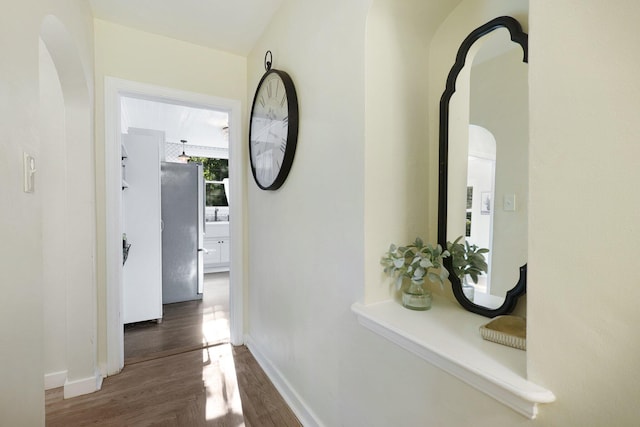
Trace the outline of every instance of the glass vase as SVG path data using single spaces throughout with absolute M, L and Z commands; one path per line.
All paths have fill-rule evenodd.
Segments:
M 411 281 L 410 286 L 402 292 L 402 305 L 406 308 L 413 310 L 422 311 L 428 310 L 431 308 L 432 298 L 431 290 L 425 290 L 423 287 L 423 282 L 417 282 Z
M 474 301 L 475 287 L 472 285 L 468 275 L 467 275 L 460 277 L 460 280 L 463 293 L 468 300 L 472 302 Z

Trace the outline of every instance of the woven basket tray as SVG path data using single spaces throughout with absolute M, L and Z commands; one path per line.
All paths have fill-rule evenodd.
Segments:
M 499 316 L 495 318 L 488 323 L 480 327 L 481 336 L 486 340 L 522 350 L 526 350 L 526 319 L 516 316 L 506 315 L 508 316 Z

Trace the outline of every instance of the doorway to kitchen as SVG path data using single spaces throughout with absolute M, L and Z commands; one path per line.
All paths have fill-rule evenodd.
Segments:
M 123 302 L 125 365 L 229 342 L 229 268 L 230 264 L 229 199 L 229 112 L 121 95 L 120 102 L 123 185 L 122 195 L 123 213 Z
M 198 265 L 205 278 L 198 286 L 195 298 L 175 299 L 175 312 L 166 310 L 156 338 L 144 339 L 161 357 L 163 352 L 176 350 L 157 343 L 174 341 L 178 347 L 180 339 L 188 337 L 184 330 L 170 333 L 162 338 L 162 328 L 168 329 L 167 322 L 175 317 L 177 324 L 184 324 L 185 318 L 196 316 L 198 324 L 191 336 L 191 344 L 184 344 L 186 350 L 189 345 L 207 345 L 224 340 L 238 346 L 243 343 L 242 324 L 242 244 L 243 238 L 242 215 L 242 196 L 243 180 L 240 139 L 240 102 L 110 78 L 105 80 L 105 135 L 107 231 L 107 375 L 118 373 L 124 365 L 125 336 L 123 325 L 127 322 L 123 305 L 126 294 L 126 278 L 122 267 L 126 244 L 135 245 L 128 235 L 124 236 L 126 203 L 123 187 L 122 166 L 133 160 L 125 144 L 128 133 L 149 135 L 161 129 L 163 144 L 158 157 L 167 163 L 187 167 L 197 165 L 206 182 L 202 189 L 206 191 L 209 206 L 202 206 L 200 219 L 203 223 Z M 198 126 L 207 124 L 212 130 L 209 139 L 224 139 L 227 147 L 203 142 L 198 135 Z M 159 121 L 162 126 L 143 121 L 132 121 L 136 111 L 145 111 L 153 116 L 145 119 Z M 220 324 L 227 324 L 226 337 L 220 335 Z M 163 218 L 164 227 L 168 227 L 168 219 Z M 179 277 L 178 282 L 182 284 L 187 279 Z M 174 114 L 166 115 L 166 110 L 173 110 Z

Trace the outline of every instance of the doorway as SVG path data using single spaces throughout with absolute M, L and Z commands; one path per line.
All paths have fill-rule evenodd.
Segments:
M 481 126 L 469 124 L 469 135 L 467 165 L 467 190 L 468 194 L 467 217 L 467 227 L 466 240 L 469 244 L 490 250 L 485 255 L 488 267 L 487 272 L 479 275 L 477 282 L 473 284 L 475 297 L 482 299 L 484 294 L 491 294 L 491 280 L 493 244 L 495 177 L 497 149 L 496 139 L 490 131 Z
M 93 392 L 100 388 L 101 378 L 97 371 L 96 300 L 95 259 L 96 255 L 95 186 L 95 169 L 93 147 L 93 100 L 89 89 L 93 84 L 85 69 L 73 38 L 63 23 L 52 14 L 42 19 L 38 44 L 38 86 L 36 94 L 40 97 L 38 117 L 40 140 L 39 145 L 25 147 L 23 157 L 30 170 L 29 185 L 23 190 L 41 197 L 42 262 L 43 338 L 43 360 L 45 388 L 64 387 L 65 398 Z
M 243 344 L 243 327 L 242 323 L 243 301 L 242 283 L 244 274 L 242 263 L 243 254 L 242 191 L 244 184 L 244 175 L 242 171 L 240 133 L 240 101 L 230 100 L 164 88 L 108 77 L 105 82 L 105 135 L 107 231 L 107 308 L 107 374 L 111 375 L 120 371 L 124 365 L 124 336 L 121 312 L 123 294 L 122 256 L 122 219 L 120 215 L 122 208 L 122 202 L 119 196 L 121 176 L 121 143 L 120 139 L 122 102 L 122 98 L 126 97 L 205 110 L 223 112 L 228 115 L 228 127 L 224 130 L 228 138 L 229 186 L 229 210 L 234 213 L 228 219 L 229 236 L 231 240 L 229 248 L 229 314 L 230 340 L 233 345 Z
M 126 153 L 123 157 L 123 188 L 122 192 L 125 260 L 123 267 L 123 301 L 125 365 L 229 342 L 229 250 L 230 244 L 229 221 L 229 116 L 227 112 L 122 95 L 120 99 L 122 148 Z

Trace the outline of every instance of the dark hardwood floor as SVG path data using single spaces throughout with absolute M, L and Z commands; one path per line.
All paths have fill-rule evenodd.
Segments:
M 125 325 L 125 365 L 167 356 L 214 345 L 229 342 L 229 311 L 228 307 L 229 295 L 228 289 L 229 281 L 229 273 L 205 274 L 204 286 L 205 290 L 202 300 L 190 301 L 163 305 L 163 322 L 158 324 L 154 321 Z
M 246 347 L 234 347 L 228 344 L 228 311 L 221 296 L 225 275 L 212 275 L 205 286 L 205 299 L 200 302 L 178 303 L 166 309 L 163 322 L 136 325 L 126 332 L 125 367 L 121 373 L 105 379 L 101 390 L 95 393 L 64 400 L 62 388 L 46 391 L 46 425 L 51 427 L 100 426 L 174 426 L 178 427 L 217 426 L 279 427 L 301 426 L 296 418 Z M 209 288 L 214 288 L 207 296 Z

